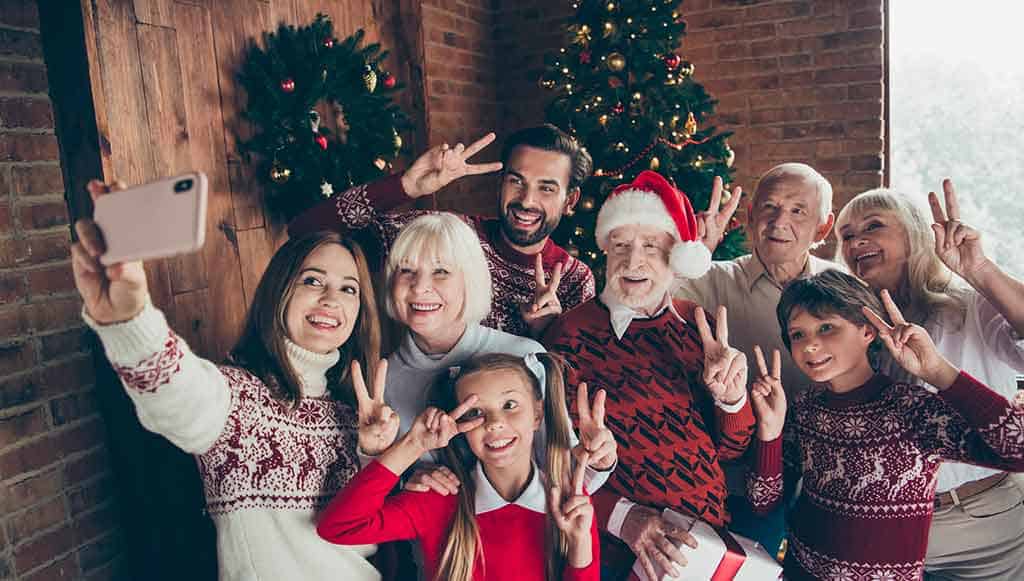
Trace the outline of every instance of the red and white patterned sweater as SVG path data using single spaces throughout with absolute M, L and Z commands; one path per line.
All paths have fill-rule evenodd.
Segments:
M 376 254 L 379 261 L 383 262 L 403 226 L 429 211 L 419 210 L 400 212 L 390 211 L 398 206 L 413 201 L 402 189 L 400 175 L 395 175 L 371 183 L 354 187 L 333 196 L 294 219 L 289 225 L 289 234 L 293 237 L 315 231 L 345 229 L 352 231 L 369 229 L 380 246 Z M 507 243 L 501 233 L 499 220 L 476 216 L 458 215 L 477 233 L 488 263 L 492 281 L 491 312 L 480 324 L 520 336 L 530 336 L 529 330 L 519 310 L 519 305 L 532 301 L 535 289 L 535 255 L 522 253 Z M 596 295 L 593 273 L 586 264 L 572 256 L 549 239 L 541 251 L 545 276 L 549 279 L 556 264 L 563 263 L 563 280 L 556 292 L 563 309 L 567 311 Z
M 1012 471 L 1024 471 L 1024 411 L 965 373 L 961 373 L 954 385 L 937 395 L 878 374 L 858 389 L 840 396 L 818 386 L 798 396 L 790 411 L 783 438 L 758 443 L 753 469 L 748 475 L 748 496 L 756 511 L 768 512 L 783 498 L 783 489 L 803 477 L 801 493 L 789 518 L 790 547 L 785 568 L 786 579 L 880 579 L 897 581 L 921 579 L 933 506 L 937 471 L 943 458 Z
M 356 418 L 354 409 L 327 396 L 324 372 L 337 362 L 339 354 L 319 355 L 289 344 L 289 358 L 303 380 L 304 397 L 292 413 L 271 396 L 267 386 L 251 373 L 235 367 L 219 366 L 197 357 L 169 327 L 162 313 L 149 304 L 136 318 L 120 324 L 100 325 L 83 316 L 97 333 L 135 408 L 142 424 L 198 458 L 208 510 L 216 526 L 220 580 L 282 579 L 333 580 L 339 579 L 376 580 L 381 576 L 365 558 L 374 552 L 374 546 L 340 547 L 321 540 L 315 531 L 317 512 L 358 472 Z
M 715 526 L 723 526 L 728 520 L 725 504 L 727 494 L 724 475 L 718 460 L 738 458 L 744 453 L 753 432 L 754 418 L 748 401 L 734 414 L 717 407 L 702 380 L 704 351 L 693 317 L 695 303 L 674 299 L 674 307 L 651 319 L 634 319 L 620 340 L 616 337 L 610 322 L 610 311 L 596 298 L 561 316 L 545 333 L 543 345 L 567 359 L 569 401 L 575 402 L 575 388 L 585 380 L 592 394 L 602 388 L 607 391 L 606 422 L 618 442 L 618 465 L 608 482 L 593 495 L 599 526 L 605 530 L 614 507 L 621 498 L 660 509 L 667 508 L 696 516 Z

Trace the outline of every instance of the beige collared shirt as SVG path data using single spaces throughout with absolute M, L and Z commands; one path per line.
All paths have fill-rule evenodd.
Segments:
M 778 349 L 782 355 L 782 379 L 787 395 L 791 398 L 808 385 L 810 381 L 797 367 L 782 341 L 780 328 L 776 316 L 776 308 L 782 293 L 782 287 L 770 274 L 754 253 L 728 261 L 715 261 L 708 272 L 698 279 L 685 279 L 675 292 L 675 296 L 693 301 L 705 308 L 710 314 L 714 314 L 719 305 L 725 305 L 728 311 L 729 343 L 747 355 L 751 372 L 751 382 L 758 372 L 753 347 L 760 344 L 769 365 L 772 349 Z M 801 276 L 809 276 L 830 268 L 846 271 L 841 265 L 810 255 Z

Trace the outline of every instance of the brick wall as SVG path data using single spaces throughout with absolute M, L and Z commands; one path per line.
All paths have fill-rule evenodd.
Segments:
M 497 0 L 424 0 L 422 4 L 422 18 L 425 70 L 424 78 L 427 106 L 427 137 L 429 144 L 468 142 L 491 130 L 497 131 L 500 111 L 497 79 L 500 74 L 494 39 Z M 436 201 L 439 208 L 477 214 L 494 215 L 496 182 L 493 176 L 463 178 L 442 191 Z M 491 147 L 474 160 L 494 160 L 499 158 L 499 144 Z
M 113 577 L 118 544 L 111 479 L 105 445 L 106 432 L 95 401 L 93 365 L 79 315 L 81 304 L 74 291 L 69 260 L 70 235 L 62 175 L 40 39 L 35 1 L 0 0 L 0 579 L 34 580 L 63 579 L 100 579 Z

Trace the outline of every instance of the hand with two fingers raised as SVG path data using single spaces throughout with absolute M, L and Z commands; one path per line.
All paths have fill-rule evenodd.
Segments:
M 559 486 L 553 486 L 548 496 L 548 506 L 552 519 L 559 530 L 565 537 L 568 543 L 567 563 L 576 569 L 589 566 L 593 560 L 592 539 L 591 531 L 594 515 L 594 508 L 584 490 L 585 469 L 589 461 L 588 455 L 584 452 L 573 471 L 568 491 Z M 566 466 L 570 461 L 570 456 L 566 454 Z
M 760 375 L 756 378 L 751 388 L 751 401 L 754 412 L 757 418 L 757 436 L 759 440 L 769 442 L 781 436 L 784 426 L 787 407 L 787 402 L 781 379 L 781 357 L 778 349 L 773 349 L 771 370 L 770 372 L 760 345 L 754 347 L 756 360 Z
M 907 322 L 887 290 L 881 290 L 881 297 L 885 310 L 892 321 L 891 325 L 877 313 L 865 305 L 862 310 L 866 317 L 877 329 L 879 337 L 897 363 L 907 371 L 942 391 L 950 387 L 959 375 L 959 371 L 939 352 L 927 331 L 918 325 Z
M 489 133 L 468 146 L 461 143 L 456 144 L 454 148 L 450 148 L 447 143 L 432 148 L 415 160 L 402 176 L 401 181 L 405 193 L 412 198 L 416 198 L 432 194 L 436 192 L 453 181 L 467 175 L 476 175 L 489 173 L 500 170 L 503 165 L 499 162 L 476 164 L 469 163 L 468 159 L 489 145 L 496 137 L 494 133 Z
M 111 324 L 130 320 L 139 314 L 149 301 L 148 289 L 145 271 L 141 261 L 117 263 L 105 267 L 99 259 L 106 251 L 103 235 L 96 223 L 92 219 L 84 218 L 75 222 L 75 229 L 78 239 L 71 247 L 72 267 L 76 287 L 83 298 L 86 313 L 99 324 Z M 105 184 L 97 180 L 91 180 L 86 187 L 93 200 L 113 191 L 126 189 L 124 183 Z
M 717 308 L 716 332 L 712 333 L 703 308 L 697 306 L 695 314 L 696 322 L 704 350 L 704 369 L 703 380 L 714 399 L 721 404 L 730 405 L 738 403 L 746 393 L 748 368 L 745 354 L 729 345 L 728 338 L 727 309 L 723 304 Z
M 952 180 L 945 178 L 942 183 L 945 203 L 945 211 L 935 192 L 929 192 L 928 198 L 934 221 L 931 227 L 935 235 L 935 251 L 942 262 L 956 274 L 968 280 L 990 263 L 984 252 L 980 234 L 977 230 L 961 221 L 959 204 Z
M 578 425 L 580 442 L 577 447 L 589 457 L 589 465 L 593 468 L 599 470 L 609 470 L 614 466 L 617 459 L 617 443 L 611 431 L 605 424 L 605 412 L 606 392 L 602 389 L 595 394 L 593 404 L 590 404 L 587 383 L 581 383 L 577 391 L 577 405 L 579 421 Z
M 557 295 L 557 291 L 562 279 L 564 263 L 557 263 L 553 269 L 550 280 L 547 280 L 543 269 L 543 263 L 541 253 L 537 253 L 535 259 L 535 287 L 533 300 L 520 305 L 520 312 L 533 337 L 540 336 L 549 324 L 564 311 Z
M 663 575 L 679 576 L 681 572 L 680 567 L 686 566 L 687 560 L 677 546 L 681 543 L 697 549 L 697 541 L 690 533 L 665 521 L 660 512 L 653 508 L 638 504 L 631 507 L 622 525 L 621 538 L 633 551 L 649 579 L 661 579 Z
M 373 394 L 368 391 L 359 362 L 354 360 L 351 365 L 352 380 L 357 402 L 358 428 L 358 438 L 360 450 L 365 454 L 371 456 L 379 455 L 392 445 L 398 433 L 400 422 L 399 416 L 392 408 L 385 404 L 384 397 L 387 369 L 387 360 L 381 359 L 378 364 L 373 383 Z
M 485 420 L 483 416 L 465 421 L 457 421 L 479 401 L 477 395 L 471 395 L 449 412 L 445 412 L 435 407 L 429 407 L 418 415 L 407 433 L 400 438 L 379 457 L 379 461 L 395 474 L 402 474 L 424 454 L 432 450 L 446 447 L 455 436 L 475 429 L 483 424 Z
M 736 187 L 732 193 L 730 198 L 723 207 L 722 202 L 724 187 L 722 178 L 717 175 L 714 179 L 708 210 L 698 213 L 696 217 L 698 229 L 697 233 L 701 241 L 712 253 L 724 237 L 731 219 L 737 210 L 742 194 L 742 188 Z

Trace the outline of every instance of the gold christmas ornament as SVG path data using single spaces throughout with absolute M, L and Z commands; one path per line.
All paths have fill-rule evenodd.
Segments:
M 616 28 L 613 22 L 605 21 L 603 27 L 602 34 L 603 38 L 608 38 L 615 33 Z
M 576 226 L 574 230 L 574 234 L 577 236 L 583 236 L 585 232 L 584 228 L 581 226 Z
M 656 157 L 652 157 L 649 164 L 649 168 L 654 171 L 657 171 L 660 167 L 660 162 L 659 158 L 655 156 Z
M 393 136 L 393 146 L 396 152 L 400 150 L 403 144 L 402 138 L 395 129 Z
M 621 53 L 613 52 L 608 55 L 606 62 L 607 68 L 613 72 L 620 72 L 626 68 L 626 58 Z
M 688 61 L 683 61 L 678 71 L 679 75 L 683 77 L 691 77 L 694 73 L 695 67 L 693 63 Z
M 609 117 L 607 114 L 603 114 L 599 116 L 598 120 L 599 124 L 603 126 L 607 125 L 607 124 Z
M 643 97 L 642 93 L 638 92 L 634 92 L 632 95 L 632 100 L 637 102 L 641 101 Z
M 684 129 L 687 134 L 691 136 L 696 133 L 698 129 L 696 120 L 693 112 L 689 112 L 686 121 L 684 125 Z
M 582 209 L 589 211 L 594 209 L 596 204 L 594 198 L 589 196 L 585 196 L 580 202 L 580 205 Z
M 372 93 L 375 89 L 378 81 L 378 77 L 375 71 L 368 65 L 364 68 L 363 80 L 365 85 L 368 91 Z
M 735 151 L 726 143 L 725 146 L 726 151 L 726 155 L 724 161 L 727 167 L 732 167 L 735 161 L 736 157 Z
M 576 42 L 582 44 L 588 43 L 591 39 L 591 30 L 588 24 L 583 24 L 578 27 L 576 34 Z
M 275 163 L 270 172 L 270 176 L 273 182 L 280 184 L 286 183 L 290 178 L 292 171 L 288 168 Z
M 703 165 L 704 161 L 702 156 L 698 155 L 694 160 L 691 165 L 695 168 L 701 168 Z
M 607 11 L 611 12 L 615 10 L 616 6 L 617 5 L 613 2 L 607 2 L 606 7 Z

